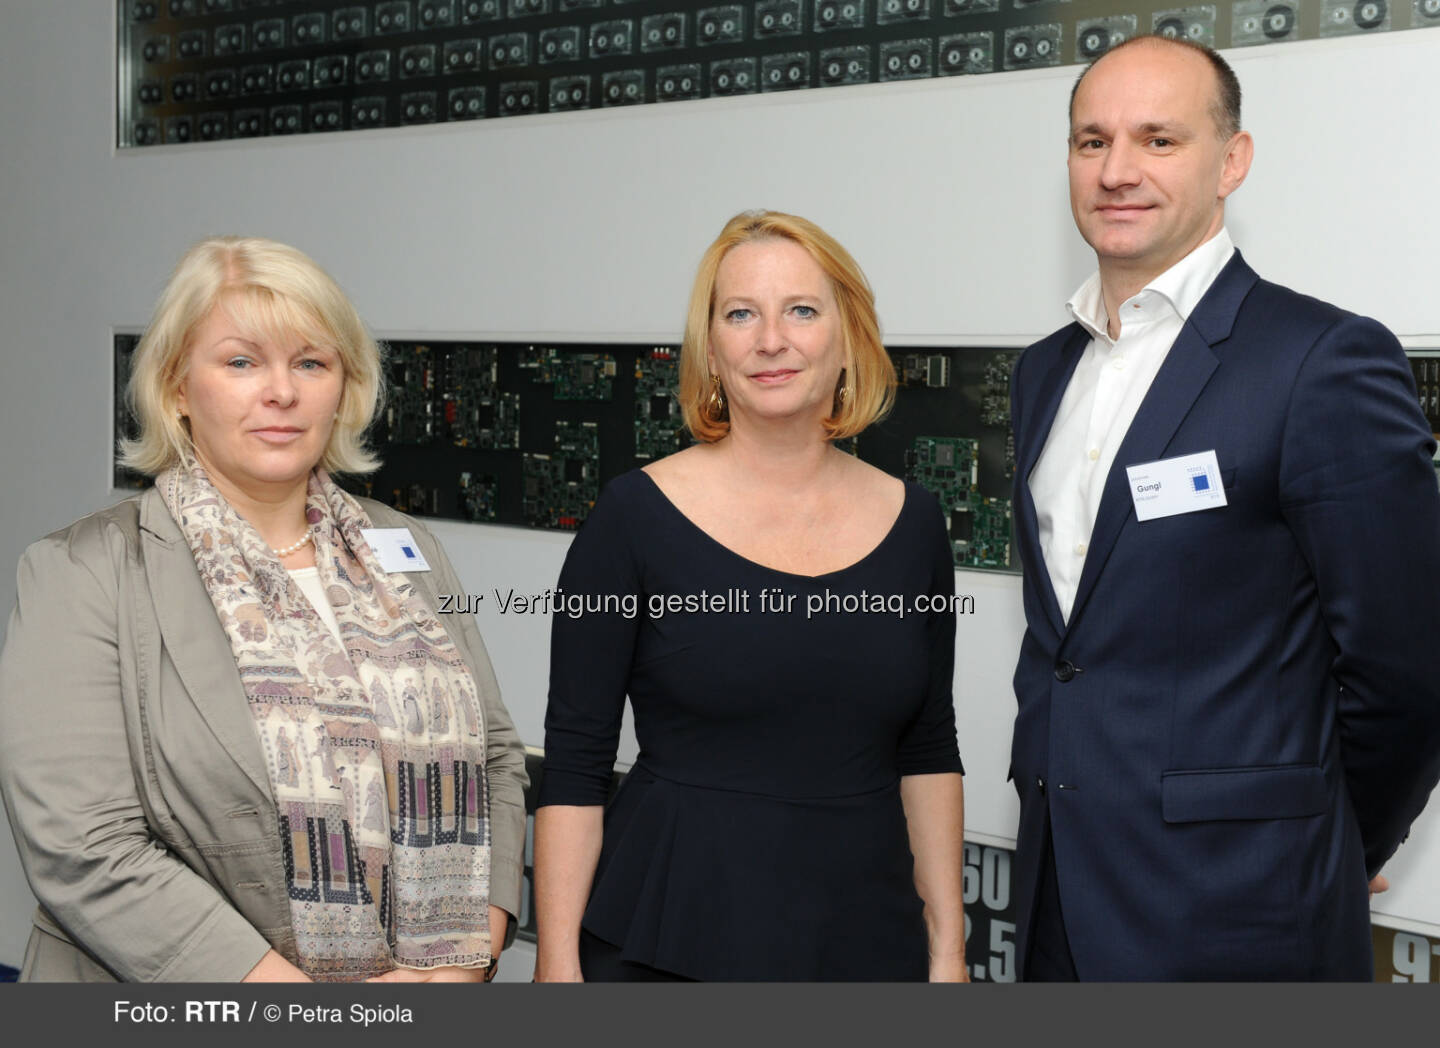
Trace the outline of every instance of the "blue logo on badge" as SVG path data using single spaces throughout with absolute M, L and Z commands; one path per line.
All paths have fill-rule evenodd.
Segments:
M 407 559 L 416 559 L 416 555 L 412 548 L 408 546 L 401 546 L 401 549 Z
M 1205 491 L 1210 488 L 1208 475 L 1201 474 L 1192 477 L 1193 488 L 1197 492 Z

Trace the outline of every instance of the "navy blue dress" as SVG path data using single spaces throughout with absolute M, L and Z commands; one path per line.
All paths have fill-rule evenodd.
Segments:
M 554 614 L 545 762 L 539 804 L 594 805 L 606 803 L 627 693 L 632 704 L 640 757 L 605 815 L 604 844 L 582 926 L 633 962 L 703 980 L 925 980 L 927 942 L 899 790 L 902 775 L 960 771 L 952 697 L 954 613 L 914 609 L 931 595 L 953 594 L 954 573 L 943 519 L 934 496 L 909 483 L 896 524 L 873 551 L 849 567 L 813 578 L 759 566 L 718 544 L 678 511 L 644 472 L 636 470 L 609 483 L 569 551 L 558 589 L 575 611 Z

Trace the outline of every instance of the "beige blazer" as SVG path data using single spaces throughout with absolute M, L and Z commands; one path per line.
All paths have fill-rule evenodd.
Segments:
M 40 903 L 21 978 L 38 981 L 230 981 L 242 979 L 271 946 L 293 962 L 295 947 L 276 811 L 263 756 L 229 643 L 181 533 L 153 487 L 29 546 L 18 567 L 17 600 L 0 666 L 0 788 L 30 886 Z M 523 747 L 505 708 L 473 616 L 455 615 L 443 619 L 467 660 L 485 708 L 492 836 L 491 902 L 515 915 L 519 913 L 525 824 Z M 419 522 L 366 499 L 363 504 L 377 527 L 410 527 L 433 571 L 406 576 L 434 609 L 437 593 L 461 593 L 461 585 L 439 544 Z

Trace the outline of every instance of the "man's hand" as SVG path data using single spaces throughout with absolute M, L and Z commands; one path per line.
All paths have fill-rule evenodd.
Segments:
M 1389 886 L 1387 878 L 1382 875 L 1377 874 L 1369 883 L 1369 893 L 1372 898 L 1376 894 L 1382 893 L 1388 890 Z

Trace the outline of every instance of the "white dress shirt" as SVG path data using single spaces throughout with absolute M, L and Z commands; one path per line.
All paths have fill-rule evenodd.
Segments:
M 1120 334 L 1114 341 L 1108 336 L 1108 318 L 1098 271 L 1081 286 L 1066 305 L 1074 319 L 1092 335 L 1064 393 L 1043 450 L 1027 482 L 1037 510 L 1040 547 L 1063 617 L 1068 624 L 1105 484 L 1117 452 L 1141 404 L 1185 321 L 1234 253 L 1233 242 L 1224 228 L 1121 305 Z

